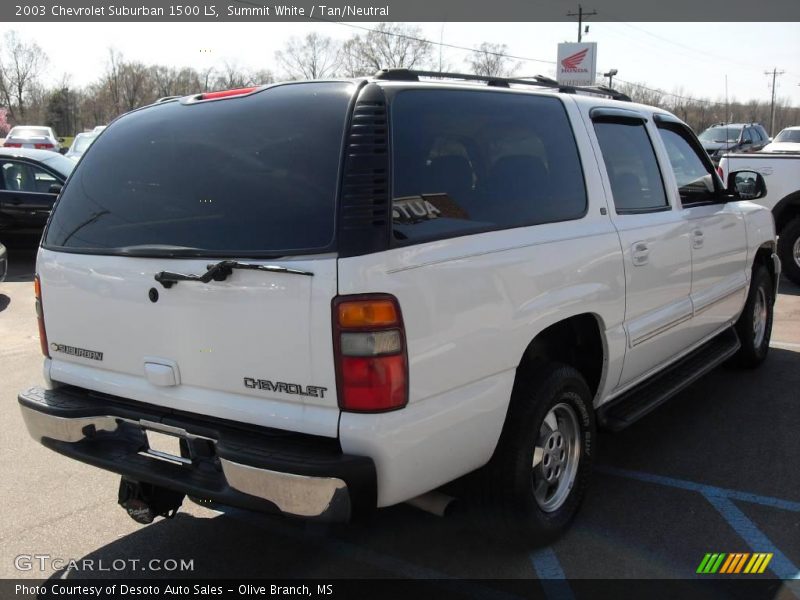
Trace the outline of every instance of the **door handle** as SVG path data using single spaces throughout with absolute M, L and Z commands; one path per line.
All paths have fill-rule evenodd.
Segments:
M 698 249 L 703 247 L 704 241 L 704 235 L 702 230 L 697 229 L 693 231 L 693 239 L 692 244 L 693 248 Z
M 632 246 L 632 261 L 634 266 L 642 266 L 648 263 L 649 257 L 649 249 L 648 245 L 644 242 L 635 242 Z

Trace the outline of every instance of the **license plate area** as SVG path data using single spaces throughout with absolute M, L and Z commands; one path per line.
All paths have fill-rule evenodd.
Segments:
M 164 433 L 148 429 L 144 429 L 148 447 L 143 453 L 157 459 L 179 464 L 184 465 L 191 465 L 192 461 L 190 457 L 181 456 L 181 438 L 177 436 Z

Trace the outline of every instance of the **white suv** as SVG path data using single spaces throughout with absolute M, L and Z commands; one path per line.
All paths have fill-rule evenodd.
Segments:
M 32 437 L 57 452 L 122 475 L 120 503 L 141 523 L 176 512 L 184 496 L 323 520 L 347 520 L 358 513 L 417 499 L 467 474 L 498 521 L 537 544 L 561 532 L 576 512 L 592 469 L 596 423 L 615 430 L 633 422 L 711 368 L 728 359 L 752 368 L 767 356 L 778 273 L 772 215 L 748 200 L 764 195 L 764 181 L 757 173 L 732 173 L 727 192 L 691 129 L 666 111 L 606 97 L 614 92 L 516 80 L 422 82 L 427 74 L 393 69 L 362 80 L 290 83 L 171 99 L 131 112 L 112 123 L 79 163 L 55 206 L 38 255 L 37 304 L 47 387 L 20 393 L 21 408 Z

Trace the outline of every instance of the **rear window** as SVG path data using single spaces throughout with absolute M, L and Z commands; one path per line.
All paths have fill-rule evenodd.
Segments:
M 9 133 L 9 137 L 46 137 L 50 135 L 50 131 L 48 128 L 34 127 L 14 127 Z
M 487 91 L 415 90 L 399 92 L 392 104 L 393 162 L 393 227 L 395 240 L 400 244 L 485 231 L 576 219 L 585 214 L 587 201 L 582 169 L 575 141 L 565 109 L 559 98 Z
M 333 241 L 338 174 L 348 105 L 354 88 L 348 81 L 283 85 L 248 96 L 184 105 L 176 101 L 137 111 L 119 119 L 91 145 L 63 192 L 45 236 L 45 246 L 86 252 L 234 256 L 284 255 L 329 249 Z

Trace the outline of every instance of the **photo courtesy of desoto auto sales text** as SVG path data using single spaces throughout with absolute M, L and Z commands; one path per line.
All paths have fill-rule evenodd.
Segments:
M 795 0 L 671 0 L 3 0 L 0 11 L 0 600 L 132 599 L 405 600 L 800 600 L 800 4 Z

